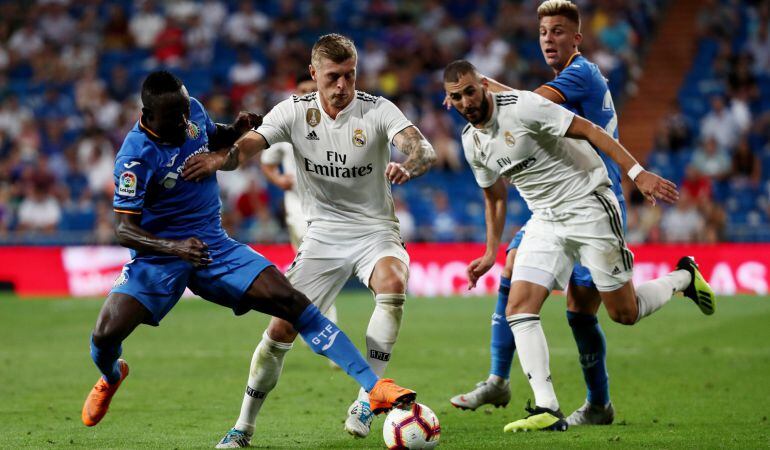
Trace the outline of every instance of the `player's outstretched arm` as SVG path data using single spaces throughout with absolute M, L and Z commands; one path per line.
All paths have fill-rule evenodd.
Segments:
M 643 195 L 654 205 L 657 199 L 670 203 L 676 202 L 680 198 L 674 183 L 644 169 L 625 148 L 602 128 L 579 116 L 575 116 L 565 135 L 567 137 L 587 140 L 593 145 L 605 153 L 621 167 L 622 171 L 628 175 Z
M 502 178 L 499 178 L 491 187 L 484 188 L 485 206 L 486 240 L 486 250 L 483 256 L 472 261 L 467 268 L 467 273 L 469 282 L 468 289 L 475 287 L 477 280 L 494 265 L 498 252 L 505 223 L 507 202 L 507 189 Z
M 216 132 L 209 136 L 209 147 L 213 150 L 229 149 L 239 138 L 250 130 L 257 128 L 262 124 L 263 116 L 251 112 L 241 111 L 233 123 L 228 125 L 224 124 L 216 123 Z
M 262 135 L 254 131 L 249 131 L 238 139 L 230 148 L 212 152 L 198 154 L 191 158 L 185 165 L 182 175 L 184 179 L 192 181 L 200 181 L 212 175 L 218 170 L 229 171 L 234 170 L 246 161 L 269 146 Z
M 115 231 L 118 243 L 122 246 L 141 252 L 159 253 L 176 256 L 192 264 L 196 267 L 204 267 L 213 261 L 209 256 L 208 245 L 196 238 L 190 238 L 183 240 L 170 240 L 157 237 L 141 228 L 141 214 L 133 214 L 116 212 L 117 223 Z
M 394 136 L 393 143 L 398 150 L 408 156 L 403 164 L 392 162 L 388 164 L 385 174 L 390 181 L 395 184 L 402 184 L 411 179 L 419 176 L 425 173 L 436 161 L 436 155 L 432 146 L 415 126 L 409 126 Z

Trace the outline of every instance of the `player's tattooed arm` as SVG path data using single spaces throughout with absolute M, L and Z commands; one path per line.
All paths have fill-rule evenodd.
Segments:
M 485 208 L 486 238 L 486 249 L 484 255 L 472 261 L 467 268 L 468 284 L 468 289 L 475 287 L 478 279 L 488 271 L 495 263 L 501 240 L 505 224 L 507 199 L 507 188 L 502 178 L 499 178 L 491 187 L 484 188 Z
M 677 202 L 679 195 L 674 183 L 655 174 L 642 169 L 638 162 L 624 146 L 600 127 L 579 116 L 575 116 L 565 135 L 567 137 L 586 140 L 603 152 L 619 165 L 622 171 L 628 174 L 631 169 L 637 166 L 640 171 L 632 179 L 640 191 L 654 206 L 657 199 L 670 203 Z
M 176 256 L 190 263 L 196 267 L 204 267 L 212 262 L 209 253 L 207 244 L 194 237 L 181 240 L 171 240 L 158 237 L 141 228 L 141 214 L 135 214 L 116 212 L 117 221 L 115 231 L 118 243 L 122 246 L 132 249 L 140 253 L 157 253 Z
M 412 178 L 418 177 L 426 172 L 436 162 L 436 155 L 432 146 L 415 126 L 409 126 L 394 136 L 393 143 L 398 150 L 407 155 L 407 158 L 402 164 L 390 162 L 386 170 L 386 176 L 393 184 L 401 184 Z

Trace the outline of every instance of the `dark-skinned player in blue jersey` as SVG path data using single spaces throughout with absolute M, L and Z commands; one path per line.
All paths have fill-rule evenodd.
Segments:
M 303 294 L 293 288 L 281 272 L 268 260 L 247 246 L 230 239 L 221 226 L 219 189 L 215 175 L 200 177 L 186 163 L 193 155 L 218 150 L 227 156 L 234 152 L 230 147 L 242 134 L 261 123 L 261 116 L 242 112 L 233 125 L 214 124 L 198 100 L 190 97 L 181 81 L 168 71 L 157 71 L 148 75 L 142 86 L 142 116 L 126 137 L 116 159 L 114 205 L 118 243 L 131 249 L 131 259 L 125 266 L 101 309 L 91 337 L 91 356 L 102 375 L 87 397 L 82 412 L 82 422 L 92 427 L 102 420 L 116 391 L 129 372 L 127 363 L 121 358 L 122 343 L 139 324 L 157 325 L 174 306 L 187 287 L 206 300 L 231 308 L 237 316 L 254 310 L 289 321 L 314 351 L 332 360 L 369 392 L 373 409 L 381 412 L 413 402 L 416 393 L 398 386 L 388 379 L 379 379 L 344 333 L 320 313 Z

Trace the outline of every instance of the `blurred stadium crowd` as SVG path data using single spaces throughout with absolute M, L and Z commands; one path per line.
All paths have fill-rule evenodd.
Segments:
M 240 109 L 263 113 L 291 93 L 299 76 L 307 71 L 310 49 L 319 35 L 334 31 L 350 35 L 359 46 L 358 89 L 391 98 L 431 141 L 439 154 L 439 165 L 423 177 L 393 189 L 405 239 L 412 241 L 479 241 L 484 239 L 483 199 L 462 156 L 459 142 L 460 116 L 442 109 L 443 91 L 440 75 L 445 64 L 457 58 L 469 58 L 482 72 L 516 88 L 533 89 L 554 75 L 542 60 L 537 40 L 536 1 L 473 0 L 439 1 L 357 0 L 265 1 L 179 0 L 162 1 L 40 0 L 35 3 L 0 2 L 0 243 L 112 243 L 113 160 L 125 134 L 139 117 L 138 87 L 150 69 L 167 67 L 182 78 L 191 94 L 204 102 L 215 121 L 229 122 Z M 729 0 L 713 0 L 697 17 L 701 33 L 693 67 L 681 89 L 679 100 L 663 123 L 648 162 L 651 168 L 683 185 L 683 199 L 676 207 L 652 209 L 631 193 L 629 242 L 748 240 L 768 240 L 770 156 L 770 27 L 768 3 L 746 4 Z M 585 38 L 581 51 L 600 66 L 610 83 L 617 105 L 634 92 L 642 69 L 638 60 L 659 18 L 664 0 L 580 0 Z M 266 185 L 255 164 L 235 172 L 220 174 L 224 205 L 223 221 L 233 236 L 249 242 L 285 242 L 280 190 Z M 507 232 L 510 237 L 530 216 L 523 201 L 511 189 Z

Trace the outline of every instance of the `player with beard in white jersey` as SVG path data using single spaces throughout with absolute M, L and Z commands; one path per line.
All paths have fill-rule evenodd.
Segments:
M 353 274 L 374 292 L 375 307 L 366 332 L 367 360 L 376 374 L 383 374 L 400 328 L 407 283 L 409 258 L 400 235 L 391 193 L 391 184 L 401 184 L 426 172 L 435 160 L 435 152 L 426 139 L 395 105 L 386 99 L 355 90 L 357 53 L 353 41 L 337 33 L 319 37 L 312 50 L 309 71 L 319 90 L 300 97 L 294 96 L 276 105 L 265 117 L 261 126 L 244 135 L 229 151 L 202 155 L 191 163 L 191 171 L 203 175 L 219 170 L 231 170 L 247 159 L 278 142 L 291 142 L 297 167 L 297 184 L 308 228 L 287 277 L 293 286 L 308 297 L 324 313 L 347 281 Z M 239 419 L 217 447 L 247 446 L 253 434 L 256 417 L 268 393 L 277 383 L 285 356 L 297 334 L 289 322 L 275 318 L 271 322 L 255 352 Z M 345 429 L 354 436 L 364 437 L 369 434 L 373 413 L 367 393 L 361 391 L 349 409 Z M 390 144 L 408 156 L 403 163 L 390 162 Z
M 453 107 L 469 122 L 462 132 L 464 153 L 485 196 L 487 237 L 485 255 L 469 263 L 469 288 L 494 265 L 505 223 L 507 194 L 504 178 L 516 187 L 532 212 L 514 263 L 511 288 L 505 313 L 518 350 L 520 363 L 534 393 L 536 407 L 527 409 L 529 416 L 505 426 L 504 431 L 566 430 L 568 426 L 560 410 L 551 379 L 548 348 L 538 314 L 552 289 L 565 289 L 575 261 L 588 268 L 604 303 L 610 303 L 619 313 L 610 318 L 630 326 L 659 309 L 678 291 L 693 300 L 706 315 L 714 312 L 714 292 L 703 278 L 692 258 L 684 257 L 678 262 L 676 270 L 660 278 L 633 286 L 633 255 L 624 242 L 617 199 L 610 190 L 611 183 L 604 164 L 592 145 L 611 157 L 631 179 L 643 195 L 654 204 L 658 200 L 673 203 L 679 198 L 673 183 L 643 169 L 625 148 L 601 128 L 533 92 L 515 90 L 499 93 L 489 93 L 488 83 L 468 61 L 460 60 L 449 64 L 444 71 L 444 87 Z
M 303 237 L 307 230 L 307 221 L 304 214 L 296 181 L 296 164 L 294 160 L 293 145 L 287 142 L 279 142 L 272 145 L 262 153 L 260 159 L 262 172 L 268 181 L 284 191 L 284 201 L 285 219 L 289 235 L 290 243 L 296 254 Z M 316 82 L 308 75 L 298 78 L 294 94 L 300 97 L 316 90 Z M 336 305 L 332 303 L 324 315 L 332 321 L 338 324 L 338 317 Z M 330 368 L 339 368 L 333 361 L 329 360 Z

